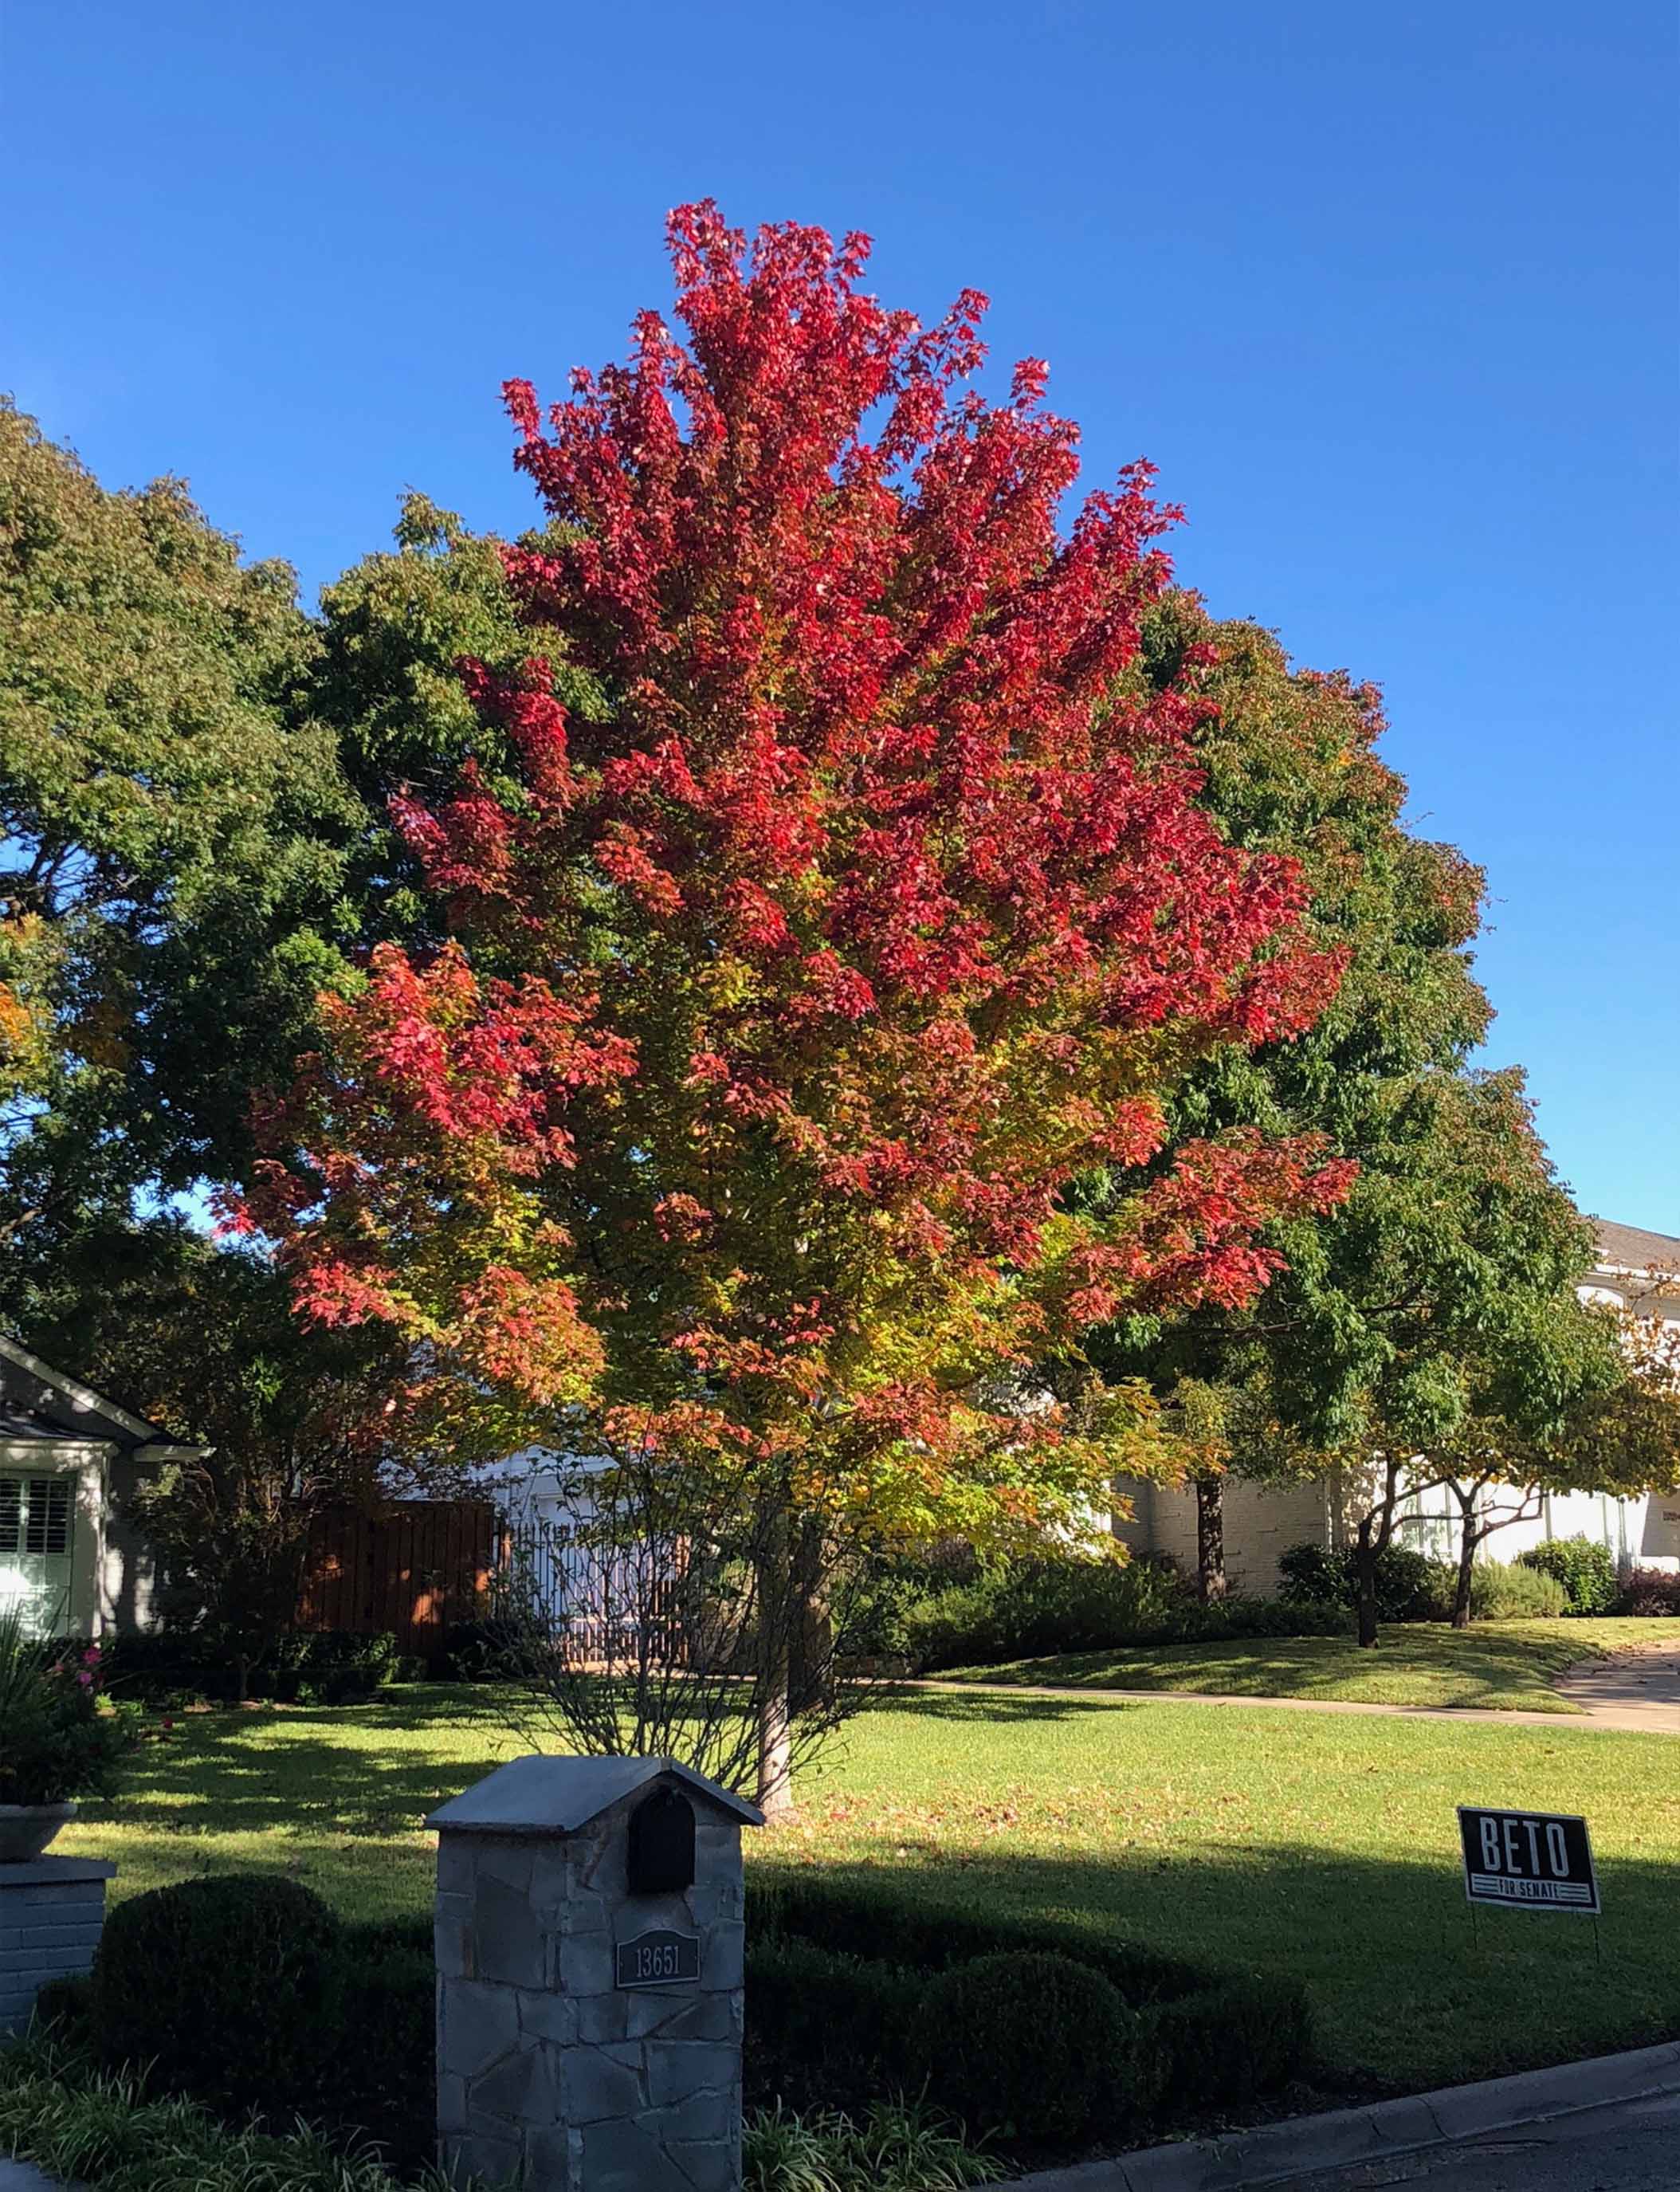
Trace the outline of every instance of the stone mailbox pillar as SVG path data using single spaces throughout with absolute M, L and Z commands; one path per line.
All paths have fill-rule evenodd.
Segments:
M 690 1769 L 662 1760 L 531 1755 L 511 1761 L 431 1816 L 439 1840 L 436 1934 L 438 1974 L 438 2127 L 444 2166 L 535 2192 L 739 2192 L 743 1933 L 741 1826 L 763 1824 L 757 1810 Z

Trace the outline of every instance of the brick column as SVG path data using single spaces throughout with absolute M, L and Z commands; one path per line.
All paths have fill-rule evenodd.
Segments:
M 29 2024 L 40 1988 L 50 1978 L 89 1972 L 102 1932 L 105 1883 L 117 1871 L 111 1863 L 44 1856 L 27 1862 L 0 1864 L 0 2034 L 23 2030 Z

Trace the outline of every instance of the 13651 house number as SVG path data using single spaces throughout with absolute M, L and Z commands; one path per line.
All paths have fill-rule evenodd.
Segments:
M 699 1976 L 699 1944 L 698 1937 L 665 1930 L 651 1930 L 616 1948 L 616 1984 L 622 1989 L 665 1985 L 695 1980 Z

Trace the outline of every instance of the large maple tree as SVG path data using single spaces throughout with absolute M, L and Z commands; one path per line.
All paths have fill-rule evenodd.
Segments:
M 1301 882 L 1290 859 L 1235 848 L 1197 802 L 1195 682 L 1127 680 L 1142 619 L 1169 585 L 1164 509 L 1142 464 L 1058 524 L 1077 467 L 1075 428 L 1045 408 L 1043 365 L 1020 364 L 1002 402 L 981 393 L 982 297 L 969 292 L 931 329 L 865 293 L 866 239 L 781 225 L 745 240 L 705 203 L 671 217 L 677 323 L 642 314 L 629 362 L 573 375 L 570 397 L 544 412 L 524 381 L 505 395 L 551 529 L 504 557 L 532 653 L 521 666 L 461 665 L 481 734 L 455 785 L 398 796 L 392 810 L 443 927 L 441 944 L 377 948 L 356 995 L 327 1002 L 329 1046 L 274 1111 L 247 1219 L 279 1240 L 306 1312 L 331 1322 L 382 1319 L 411 1337 L 430 1394 L 606 1463 L 655 1450 L 675 1470 L 747 1469 L 787 1517 L 847 1512 L 886 1538 L 1031 1529 L 1067 1517 L 1115 1465 L 1100 1421 L 1047 1401 L 1037 1370 L 1125 1309 L 1250 1300 L 1277 1266 L 1256 1229 L 1342 1195 L 1350 1173 L 1313 1141 L 1238 1133 L 1184 1144 L 1169 1171 L 1098 1208 L 1068 1199 L 1081 1176 L 1145 1161 L 1165 1137 L 1166 1094 L 1210 1050 L 1279 1039 L 1308 1024 L 1334 990 L 1341 959 L 1301 933 Z M 787 1803 L 787 1669 L 760 1664 L 758 1793 L 772 1810 Z M 561 698 L 581 677 L 598 700 L 585 715 Z

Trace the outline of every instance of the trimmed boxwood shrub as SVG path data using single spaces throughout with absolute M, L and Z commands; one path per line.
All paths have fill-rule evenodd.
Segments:
M 772 1932 L 755 1940 L 749 1924 L 746 1961 L 747 2015 L 743 2057 L 743 2087 L 748 2107 L 783 2105 L 799 2110 L 834 2109 L 857 2114 L 908 2082 L 904 2072 L 925 1998 L 925 1980 L 902 1966 L 841 1951 L 800 1937 Z
M 927 2079 L 927 2098 L 960 2114 L 926 2052 L 936 2015 L 929 2006 L 942 1975 L 1003 1953 L 1064 1958 L 1102 1976 L 1132 2018 L 1104 2098 L 1104 2123 L 1122 2126 L 1157 2111 L 1164 2100 L 1182 2112 L 1278 2093 L 1300 2075 L 1313 2054 L 1313 2018 L 1307 1991 L 1290 1978 L 1221 1972 L 1091 1930 L 1073 1919 L 1016 1917 L 908 1898 L 896 1883 L 801 1875 L 749 1878 L 748 1897 L 747 2082 L 751 2104 L 822 2095 L 821 2081 L 800 2086 L 799 2050 L 780 2020 L 798 2017 L 814 2029 L 813 2047 L 826 2047 L 829 2075 L 874 2098 Z
M 1113 1985 L 1091 1966 L 1052 1952 L 1007 1950 L 954 1966 L 939 1976 L 922 1996 L 920 2060 L 926 2069 L 928 2094 L 958 2115 L 969 2130 L 1028 2141 L 1077 2142 L 1092 2126 L 1148 2115 L 1155 2099 L 1154 2079 L 1142 2071 L 1138 2012 L 1127 2009 Z
M 1307 1996 L 1292 1981 L 1216 1972 L 1058 1917 L 1017 1918 L 920 1899 L 894 1881 L 789 1875 L 749 1881 L 745 2080 L 747 2104 L 863 2112 L 895 2092 L 916 2092 L 970 2124 L 1029 2142 L 1077 2139 L 1075 2124 L 1125 2130 L 1167 2106 L 1186 2113 L 1275 2094 L 1299 2073 L 1312 2050 Z M 151 2091 L 187 2094 L 233 2122 L 253 2112 L 276 2127 L 298 2119 L 376 2140 L 396 2166 L 419 2166 L 430 2150 L 433 2121 L 434 1974 L 430 1918 L 345 1927 L 309 1889 L 263 1875 L 232 1875 L 151 1892 L 112 1909 L 91 1992 L 66 1987 L 43 2006 L 68 2040 L 90 2008 L 98 2057 L 109 2067 L 145 2071 Z M 1004 2054 L 1027 2069 L 999 2075 Z
M 316 2092 L 295 2096 L 287 2115 L 307 2116 L 335 2130 L 374 2141 L 394 2165 L 405 2170 L 422 2168 L 433 2155 L 436 2134 L 436 1974 L 432 1923 L 427 1920 L 345 1928 L 332 1958 L 324 2029 L 330 2044 Z
M 1132 2006 L 1187 1992 L 1209 1982 L 1210 1974 L 1195 1966 L 1128 1941 L 1098 1934 L 1073 1921 L 1017 1916 L 908 1897 L 892 1882 L 819 1875 L 754 1875 L 748 1880 L 748 1939 L 790 1935 L 869 1961 L 897 1963 L 924 1974 L 1005 1949 L 1062 1954 L 1100 1970 Z
M 77 1974 L 50 1978 L 38 1989 L 34 2009 L 35 2024 L 49 2033 L 54 2041 L 79 2053 L 94 2051 L 95 2029 L 94 1982 L 90 1975 Z
M 299 1883 L 261 1875 L 241 1875 L 184 1881 L 117 1904 L 105 1923 L 95 1970 L 94 2001 L 99 2051 L 106 2068 L 144 2070 L 151 2089 L 188 2096 L 225 2116 L 293 2115 L 300 2096 L 316 2092 L 338 2036 L 330 2029 L 342 1924 L 322 1898 Z
M 1313 2035 L 1310 2006 L 1303 1989 L 1290 1984 L 1239 1975 L 1151 2006 L 1142 2013 L 1161 2068 L 1164 2101 L 1191 2109 L 1245 2104 L 1282 2091 L 1298 2075 L 1311 2057 Z

